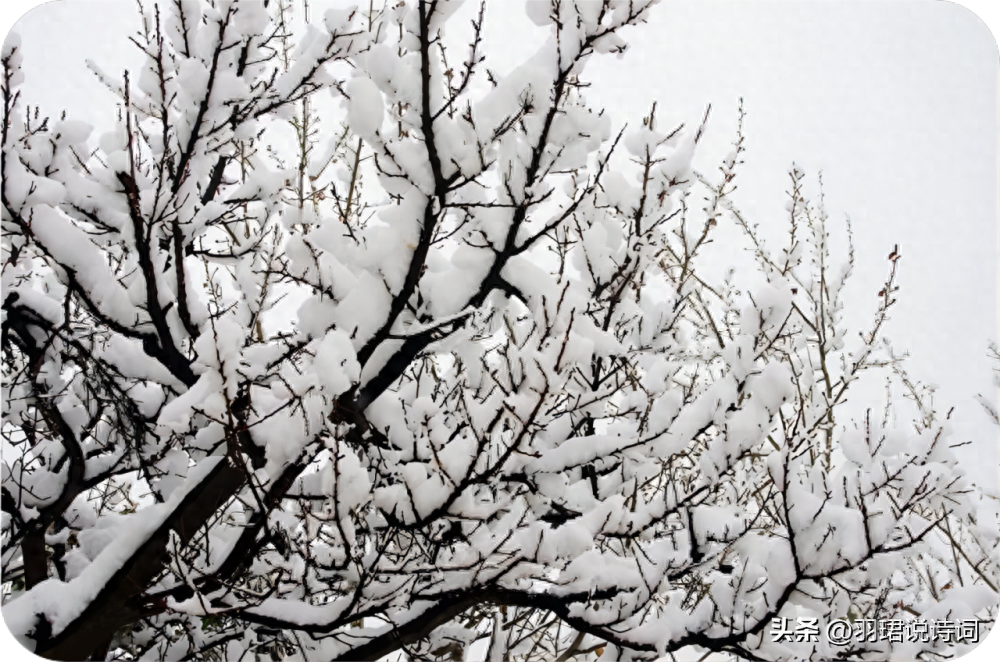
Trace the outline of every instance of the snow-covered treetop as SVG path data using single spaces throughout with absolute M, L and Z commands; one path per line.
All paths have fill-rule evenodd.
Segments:
M 895 429 L 886 410 L 855 424 L 835 418 L 853 383 L 865 370 L 901 368 L 883 350 L 881 329 L 895 298 L 899 249 L 893 250 L 869 330 L 845 330 L 840 289 L 854 261 L 831 255 L 825 211 L 805 198 L 805 174 L 791 169 L 787 248 L 772 250 L 730 199 L 743 148 L 742 131 L 716 174 L 698 174 L 690 167 L 709 116 L 662 127 L 655 109 L 626 129 L 587 103 L 587 61 L 624 52 L 656 0 L 528 0 L 528 17 L 550 31 L 544 45 L 505 77 L 493 74 L 481 48 L 485 3 L 468 28 L 449 21 L 462 2 L 441 0 L 331 10 L 307 25 L 287 1 L 176 0 L 144 6 L 135 43 L 147 57 L 141 70 L 112 76 L 91 65 L 122 105 L 120 123 L 101 137 L 71 115 L 52 122 L 20 99 L 21 53 L 15 34 L 3 46 L 3 619 L 25 646 L 48 658 L 373 660 L 400 651 L 418 659 L 651 658 L 711 651 L 757 659 L 951 656 L 968 646 L 942 642 L 775 642 L 767 633 L 775 617 L 992 620 L 997 606 L 996 532 L 975 522 L 973 493 L 950 449 L 949 422 L 921 401 L 919 422 Z M 748 241 L 759 267 L 755 280 L 711 277 L 709 245 Z M 463 53 L 446 46 L 445 27 L 469 34 Z

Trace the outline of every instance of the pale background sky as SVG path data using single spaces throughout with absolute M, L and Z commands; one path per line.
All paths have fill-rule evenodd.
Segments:
M 961 5 L 939 0 L 666 0 L 654 9 L 650 24 L 627 34 L 631 47 L 622 61 L 605 57 L 590 62 L 585 77 L 595 82 L 587 94 L 592 104 L 608 108 L 614 125 L 638 122 L 656 98 L 658 122 L 698 121 L 708 103 L 714 106 L 706 142 L 695 163 L 704 172 L 713 171 L 734 138 L 739 97 L 745 104 L 746 163 L 738 173 L 737 205 L 763 228 L 784 228 L 787 171 L 793 160 L 811 176 L 822 170 L 832 236 L 842 231 L 845 214 L 852 218 L 857 254 L 856 274 L 845 290 L 848 324 L 865 329 L 872 316 L 893 244 L 900 244 L 899 301 L 886 330 L 898 351 L 910 351 L 910 376 L 939 386 L 935 401 L 943 411 L 955 405 L 953 442 L 973 440 L 962 456 L 974 480 L 996 493 L 1000 479 L 1000 433 L 973 398 L 979 392 L 997 403 L 986 342 L 1000 339 L 998 299 L 1000 240 L 1000 148 L 1000 61 L 994 34 L 1000 33 L 1000 16 L 994 0 L 963 0 Z M 26 73 L 25 100 L 56 116 L 65 107 L 73 116 L 105 127 L 114 117 L 114 100 L 82 64 L 89 56 L 111 75 L 142 63 L 122 36 L 137 28 L 135 5 L 127 0 L 59 0 L 42 5 L 35 0 L 0 0 L 0 31 L 5 35 L 16 20 L 23 40 Z M 537 48 L 546 33 L 522 17 L 519 0 L 488 0 L 485 47 L 498 72 L 506 72 Z M 479 1 L 467 0 L 461 14 L 449 22 L 450 30 L 464 30 Z M 881 412 L 881 386 L 852 405 Z M 320 17 L 325 4 L 313 0 L 313 17 Z M 971 660 L 987 660 L 983 646 Z

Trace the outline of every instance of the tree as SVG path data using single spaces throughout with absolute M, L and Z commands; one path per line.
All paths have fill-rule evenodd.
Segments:
M 995 619 L 997 600 L 996 532 L 976 522 L 974 495 L 950 449 L 947 424 L 883 342 L 881 331 L 896 297 L 900 249 L 892 250 L 871 328 L 857 336 L 843 327 L 840 290 L 854 259 L 833 262 L 824 206 L 808 202 L 802 170 L 791 169 L 786 248 L 774 250 L 730 198 L 743 149 L 742 129 L 718 173 L 699 176 L 690 165 L 708 121 L 660 128 L 654 107 L 636 128 L 614 131 L 610 118 L 586 104 L 586 61 L 626 50 L 624 34 L 646 18 L 656 0 L 528 3 L 530 18 L 552 31 L 545 46 L 506 78 L 489 71 L 481 46 L 485 4 L 471 25 L 467 50 L 456 56 L 442 30 L 459 3 L 442 0 L 330 11 L 293 41 L 291 3 L 174 0 L 141 8 L 142 28 L 133 40 L 147 58 L 138 76 L 99 76 L 121 101 L 120 123 L 94 144 L 80 121 L 44 119 L 20 98 L 21 56 L 16 35 L 3 48 L 3 619 L 27 648 L 52 659 L 270 659 L 371 660 L 400 651 L 415 659 L 638 658 L 719 652 L 750 659 L 951 656 L 964 650 L 954 642 L 778 641 L 769 632 L 781 619 Z M 889 410 L 856 424 L 836 417 L 861 373 L 881 370 L 910 388 L 918 413 L 905 430 L 891 428 Z M 757 275 L 713 277 L 710 244 L 736 245 L 749 239 Z

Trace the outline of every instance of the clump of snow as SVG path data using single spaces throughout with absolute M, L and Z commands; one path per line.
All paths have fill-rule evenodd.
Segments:
M 371 139 L 375 136 L 382 123 L 384 115 L 384 103 L 381 92 L 371 78 L 364 76 L 359 76 L 352 79 L 347 85 L 348 103 L 348 122 L 353 132 L 360 136 Z
M 166 520 L 187 494 L 208 477 L 221 459 L 216 457 L 206 459 L 191 469 L 185 483 L 175 491 L 166 503 L 146 507 L 140 513 L 127 517 L 118 516 L 113 536 L 109 535 L 99 542 L 95 540 L 91 550 L 97 553 L 91 564 L 70 581 L 64 582 L 56 578 L 49 578 L 3 606 L 4 621 L 13 636 L 32 652 L 35 644 L 32 638 L 37 619 L 42 618 L 50 623 L 52 636 L 56 636 L 86 609 L 111 578 Z

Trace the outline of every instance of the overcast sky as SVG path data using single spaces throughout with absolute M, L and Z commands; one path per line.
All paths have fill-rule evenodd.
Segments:
M 874 312 L 889 253 L 898 242 L 901 254 L 899 302 L 887 331 L 898 351 L 909 350 L 912 377 L 939 385 L 936 403 L 945 410 L 955 405 L 955 441 L 973 440 L 964 458 L 974 479 L 995 492 L 999 482 L 1000 434 L 973 399 L 978 392 L 997 402 L 986 343 L 998 339 L 998 299 L 1000 240 L 998 201 L 1000 116 L 997 45 L 986 24 L 968 9 L 946 1 L 735 1 L 671 0 L 654 9 L 651 24 L 627 34 L 632 47 L 622 61 L 607 57 L 588 64 L 590 102 L 607 108 L 616 124 L 639 121 L 655 98 L 662 121 L 697 121 L 709 102 L 714 106 L 707 141 L 695 165 L 710 172 L 734 137 L 739 97 L 746 104 L 746 162 L 738 176 L 737 206 L 764 227 L 782 228 L 788 167 L 794 161 L 811 176 L 822 169 L 832 234 L 848 214 L 854 225 L 858 262 L 853 282 L 846 290 L 849 325 L 864 326 Z M 136 28 L 134 4 L 128 0 L 63 0 L 36 7 L 18 21 L 26 60 L 26 100 L 56 115 L 65 107 L 75 116 L 101 125 L 113 119 L 114 101 L 82 65 L 90 57 L 111 74 L 140 63 L 121 36 Z M 544 38 L 544 31 L 522 18 L 519 1 L 489 0 L 485 49 L 501 72 L 509 70 Z M 4 0 L 0 15 L 3 33 L 37 1 Z M 997 31 L 1000 20 L 992 0 L 963 0 Z M 871 406 L 880 411 L 881 390 L 867 394 Z M 462 12 L 470 16 L 478 2 L 468 1 Z M 313 1 L 315 17 L 324 5 Z M 456 16 L 456 30 L 468 22 Z

